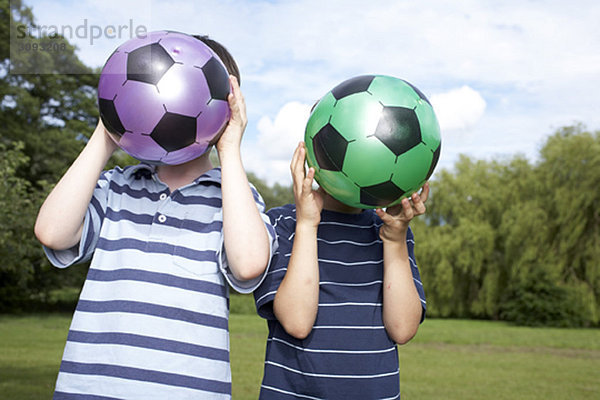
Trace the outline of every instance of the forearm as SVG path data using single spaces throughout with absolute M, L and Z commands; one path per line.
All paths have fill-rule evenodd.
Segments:
M 413 338 L 418 329 L 421 317 L 422 307 L 418 293 L 414 283 L 407 248 L 405 241 L 384 241 L 383 319 L 385 327 L 389 335 L 396 343 L 403 344 Z
M 253 279 L 263 273 L 268 263 L 270 255 L 270 247 L 269 238 L 265 224 L 262 219 L 251 190 L 241 160 L 238 149 L 232 149 L 232 151 L 219 153 L 222 170 L 223 228 L 225 249 L 229 265 L 235 277 L 241 280 Z
M 50 248 L 60 250 L 72 247 L 78 243 L 81 237 L 84 217 L 100 174 L 115 148 L 114 143 L 109 143 L 110 139 L 101 128 L 96 130 L 83 150 L 71 166 L 56 185 L 44 202 L 38 214 L 35 226 L 35 233 L 40 242 Z
M 319 273 L 317 249 L 317 226 L 303 226 L 299 224 L 296 227 L 292 252 L 285 276 L 277 291 L 274 302 L 274 311 L 275 315 L 288 334 L 300 339 L 305 338 L 311 331 L 317 316 L 319 293 Z

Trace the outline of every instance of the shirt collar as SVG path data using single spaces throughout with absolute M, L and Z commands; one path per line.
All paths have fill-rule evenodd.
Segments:
M 157 166 L 144 163 L 138 163 L 140 164 L 129 166 L 124 168 L 123 174 L 126 179 L 139 179 L 143 177 L 147 177 L 150 178 L 155 172 Z
M 221 167 L 216 167 L 206 172 L 202 175 L 196 179 L 194 181 L 195 184 L 214 183 L 215 183 L 220 186 L 221 184 Z
M 142 177 L 149 177 L 153 176 L 156 172 L 156 165 L 147 164 L 143 162 L 126 168 L 125 167 L 124 174 L 127 179 L 138 179 Z M 221 167 L 216 167 L 201 175 L 192 182 L 195 184 L 202 184 L 213 183 L 221 186 Z

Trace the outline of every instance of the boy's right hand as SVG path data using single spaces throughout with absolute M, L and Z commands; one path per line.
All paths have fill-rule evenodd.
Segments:
M 305 167 L 306 151 L 304 142 L 300 142 L 295 151 L 292 159 L 290 167 L 293 180 L 293 188 L 295 197 L 297 225 L 305 225 L 315 227 L 319 224 L 323 207 L 323 197 L 320 191 L 313 190 L 312 185 L 315 173 L 314 168 L 309 168 L 308 172 L 305 171 Z

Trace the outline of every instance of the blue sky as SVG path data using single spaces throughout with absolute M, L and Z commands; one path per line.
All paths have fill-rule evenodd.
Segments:
M 150 31 L 167 29 L 208 35 L 224 44 L 236 58 L 242 73 L 242 89 L 246 98 L 249 120 L 242 150 L 246 169 L 271 182 L 290 183 L 288 164 L 294 147 L 302 139 L 304 126 L 311 104 L 342 80 L 365 73 L 387 74 L 408 80 L 424 92 L 434 105 L 442 130 L 443 150 L 438 168 L 451 168 L 461 152 L 477 159 L 504 158 L 520 153 L 534 160 L 546 137 L 560 127 L 579 122 L 594 130 L 600 128 L 600 3 L 596 0 L 526 0 L 484 1 L 470 0 L 417 2 L 413 1 L 303 0 L 288 1 L 192 0 L 152 1 L 104 0 L 100 2 L 89 0 L 71 1 L 29 0 L 39 25 L 96 25 L 100 27 L 123 25 L 143 26 Z M 122 38 L 98 38 L 90 45 L 90 38 L 73 38 L 82 60 L 90 66 L 101 66 L 114 48 L 129 38 L 124 30 Z

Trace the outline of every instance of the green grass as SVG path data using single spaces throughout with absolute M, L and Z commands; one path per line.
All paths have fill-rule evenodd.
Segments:
M 50 315 L 45 316 L 10 317 L 6 316 L 0 317 L 0 391 L 3 399 L 20 400 L 28 400 L 51 399 L 58 369 L 67 335 L 71 317 L 70 315 Z
M 428 320 L 421 328 L 416 338 L 407 345 L 400 348 L 401 386 L 404 399 L 532 399 L 585 399 L 600 398 L 600 331 L 589 329 L 549 329 L 517 327 L 498 322 L 449 320 Z
M 600 329 L 549 329 L 516 327 L 497 322 L 429 319 L 423 324 L 414 340 L 400 349 L 402 395 L 404 400 L 420 399 L 495 399 L 585 399 L 600 398 Z M 20 317 L 0 316 L 0 391 L 2 398 L 14 400 L 35 399 L 50 399 L 70 321 L 70 315 L 49 315 Z M 265 322 L 255 315 L 232 314 L 230 322 L 233 384 L 233 398 L 237 400 L 256 399 L 262 376 L 264 351 L 267 330 Z
M 238 400 L 238 399 L 245 400 L 257 399 L 262 379 L 264 362 L 265 349 L 268 330 L 265 321 L 256 315 L 244 315 L 232 314 L 230 318 L 230 340 L 232 371 L 232 398 Z

